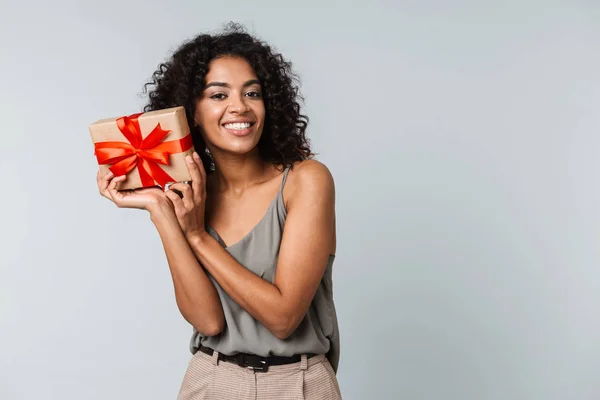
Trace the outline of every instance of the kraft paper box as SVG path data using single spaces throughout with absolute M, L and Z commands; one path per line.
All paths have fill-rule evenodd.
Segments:
M 113 172 L 115 176 L 126 175 L 126 179 L 117 185 L 117 190 L 137 189 L 145 187 L 158 186 L 165 188 L 166 183 L 181 182 L 191 180 L 185 159 L 186 155 L 191 155 L 194 150 L 184 108 L 180 107 L 153 111 L 115 118 L 102 119 L 88 126 L 94 146 L 94 154 L 98 162 L 101 175 L 105 175 L 109 170 Z

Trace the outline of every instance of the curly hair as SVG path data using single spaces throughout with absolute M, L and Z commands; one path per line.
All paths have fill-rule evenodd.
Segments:
M 297 75 L 293 72 L 291 63 L 263 41 L 247 33 L 240 24 L 229 23 L 222 32 L 217 34 L 202 34 L 183 43 L 173 54 L 170 60 L 160 64 L 149 82 L 144 85 L 144 93 L 148 93 L 149 101 L 144 107 L 144 112 L 180 106 L 184 106 L 195 149 L 201 157 L 207 172 L 214 170 L 214 162 L 200 133 L 200 127 L 194 126 L 195 101 L 202 93 L 206 84 L 205 79 L 211 61 L 217 58 L 227 56 L 236 56 L 245 59 L 254 70 L 261 84 L 266 114 L 263 132 L 258 144 L 259 155 L 264 161 L 284 167 L 291 166 L 294 162 L 303 160 L 313 156 L 306 133 L 309 118 L 301 113 L 300 103 L 303 99 L 299 92 Z M 153 86 L 152 90 L 148 91 L 148 86 Z

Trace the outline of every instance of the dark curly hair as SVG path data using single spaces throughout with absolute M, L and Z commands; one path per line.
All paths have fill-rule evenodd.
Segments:
M 261 158 L 267 162 L 284 167 L 290 166 L 295 162 L 314 156 L 305 133 L 308 123 L 308 117 L 302 114 L 299 101 L 304 100 L 299 93 L 297 75 L 293 72 L 291 63 L 263 41 L 247 33 L 240 24 L 231 23 L 226 25 L 223 32 L 215 34 L 202 34 L 185 42 L 177 49 L 169 60 L 160 64 L 149 82 L 144 85 L 144 93 L 149 93 L 149 102 L 144 108 L 144 112 L 180 106 L 184 106 L 195 149 L 201 157 L 206 171 L 214 170 L 214 162 L 200 133 L 200 128 L 194 125 L 195 100 L 201 95 L 206 83 L 205 78 L 211 61 L 222 56 L 238 56 L 246 60 L 253 68 L 261 84 L 266 114 L 264 128 L 258 147 Z M 148 86 L 154 87 L 148 92 Z

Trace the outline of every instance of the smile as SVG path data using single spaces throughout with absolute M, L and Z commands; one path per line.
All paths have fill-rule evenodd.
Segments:
M 242 123 L 232 123 L 224 124 L 225 129 L 240 130 L 246 129 L 253 125 L 253 123 L 248 122 L 244 122 Z
M 229 123 L 223 124 L 223 127 L 230 133 L 237 136 L 243 136 L 248 134 L 253 130 L 250 128 L 256 124 L 253 122 L 235 122 L 233 123 Z

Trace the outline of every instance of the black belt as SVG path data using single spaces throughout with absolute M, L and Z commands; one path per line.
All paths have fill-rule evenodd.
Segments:
M 285 356 L 272 356 L 264 357 L 256 355 L 244 353 L 240 353 L 233 355 L 226 355 L 219 352 L 218 360 L 220 360 L 236 364 L 241 367 L 248 368 L 255 371 L 262 372 L 267 372 L 270 365 L 283 365 L 301 362 L 301 355 Z M 212 356 L 214 352 L 213 349 L 204 346 L 200 346 L 199 350 L 207 355 Z M 307 354 L 308 359 L 316 354 Z

